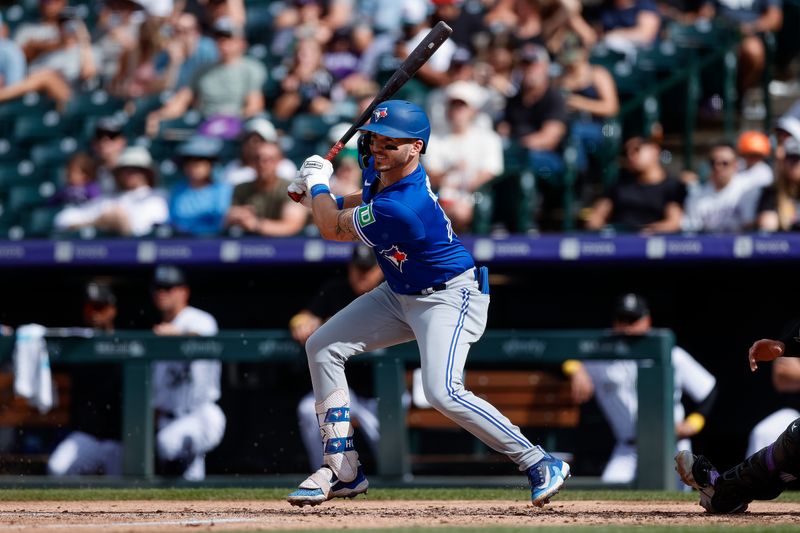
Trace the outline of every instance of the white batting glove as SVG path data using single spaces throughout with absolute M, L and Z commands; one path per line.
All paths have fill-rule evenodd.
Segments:
M 306 159 L 300 168 L 299 175 L 305 182 L 306 189 L 310 192 L 315 185 L 323 185 L 329 188 L 329 182 L 330 178 L 333 173 L 333 168 L 331 162 L 324 159 L 317 154 Z
M 304 179 L 300 176 L 298 172 L 296 177 L 292 181 L 288 187 L 289 196 L 295 201 L 308 208 L 312 207 L 311 197 L 307 190 Z

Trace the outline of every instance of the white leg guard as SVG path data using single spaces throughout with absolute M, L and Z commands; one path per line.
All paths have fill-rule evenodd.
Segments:
M 348 391 L 341 389 L 336 389 L 322 402 L 315 405 L 318 420 L 323 441 L 324 456 L 322 462 L 331 469 L 339 480 L 346 482 L 352 481 L 357 477 L 359 464 L 358 455 L 353 444 L 353 431 L 350 421 L 350 405 Z

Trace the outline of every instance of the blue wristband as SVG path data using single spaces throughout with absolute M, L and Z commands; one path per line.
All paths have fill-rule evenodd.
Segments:
M 344 197 L 342 196 L 336 196 L 335 198 L 337 206 L 337 209 L 341 210 L 344 209 Z
M 322 184 L 318 184 L 313 186 L 310 192 L 311 192 L 312 199 L 313 198 L 320 194 L 330 194 L 330 190 L 328 186 Z

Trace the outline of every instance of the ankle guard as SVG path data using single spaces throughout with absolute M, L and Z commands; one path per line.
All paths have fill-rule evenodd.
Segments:
M 356 478 L 359 463 L 358 454 L 354 449 L 353 438 L 353 431 L 350 420 L 349 396 L 347 390 L 337 389 L 330 394 L 323 402 L 315 404 L 316 411 L 323 443 L 324 456 L 323 461 L 334 473 L 338 479 L 347 482 Z

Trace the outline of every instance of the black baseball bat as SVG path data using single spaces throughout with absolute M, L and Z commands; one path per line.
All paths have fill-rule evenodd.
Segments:
M 372 113 L 379 104 L 387 100 L 412 78 L 419 69 L 440 47 L 447 39 L 453 31 L 444 21 L 439 21 L 423 40 L 407 57 L 384 85 L 367 108 L 362 113 L 351 126 L 331 148 L 324 157 L 327 161 L 332 161 L 345 145 L 357 132 L 360 127 L 371 117 Z M 294 201 L 299 201 L 302 196 L 290 192 L 289 194 Z

